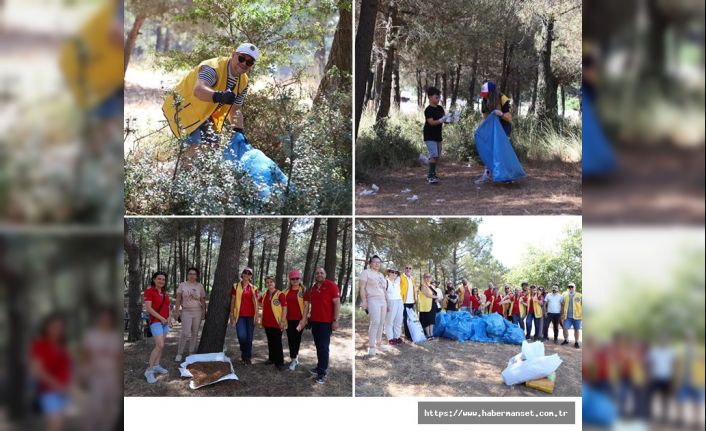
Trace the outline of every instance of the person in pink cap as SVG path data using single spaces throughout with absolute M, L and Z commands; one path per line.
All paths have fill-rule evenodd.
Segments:
M 298 354 L 301 342 L 302 332 L 298 331 L 297 327 L 302 319 L 304 311 L 304 288 L 301 281 L 302 273 L 298 270 L 294 269 L 288 273 L 289 284 L 284 292 L 288 306 L 287 318 L 288 322 L 287 331 L 287 337 L 290 359 L 289 370 L 294 371 L 298 365 Z

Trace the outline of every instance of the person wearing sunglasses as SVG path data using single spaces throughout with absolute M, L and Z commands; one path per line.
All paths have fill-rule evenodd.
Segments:
M 188 146 L 204 143 L 217 143 L 227 116 L 234 131 L 243 133 L 243 120 L 241 111 L 248 89 L 248 74 L 260 56 L 258 48 L 250 43 L 243 43 L 236 48 L 230 57 L 218 57 L 203 61 L 186 75 L 177 85 L 174 91 L 168 92 L 162 107 L 165 117 L 174 136 L 184 140 Z M 193 154 L 195 151 L 192 146 L 189 151 Z
M 244 364 L 252 365 L 252 348 L 254 329 L 254 319 L 258 314 L 258 292 L 251 283 L 253 273 L 251 268 L 245 267 L 241 274 L 241 280 L 235 283 L 232 289 L 231 303 L 230 322 L 231 326 L 235 326 L 238 340 L 241 352 L 241 359 Z
M 298 365 L 298 355 L 302 336 L 302 332 L 298 331 L 297 327 L 302 319 L 304 311 L 304 297 L 305 289 L 301 281 L 302 273 L 298 270 L 293 270 L 288 273 L 289 285 L 284 291 L 286 298 L 286 302 L 288 305 L 287 315 L 288 325 L 286 330 L 290 359 L 289 370 L 294 371 Z
M 412 340 L 407 323 L 407 316 L 408 310 L 414 311 L 414 309 L 417 299 L 417 292 L 414 285 L 414 279 L 412 275 L 412 270 L 413 268 L 411 264 L 407 264 L 404 268 L 404 272 L 400 276 L 400 292 L 404 302 L 403 317 L 403 324 L 405 337 L 410 341 Z M 401 343 L 401 338 L 397 343 Z

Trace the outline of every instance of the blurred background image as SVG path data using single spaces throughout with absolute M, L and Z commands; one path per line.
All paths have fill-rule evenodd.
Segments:
M 57 224 L 119 225 L 123 212 L 122 195 L 122 170 L 123 4 L 117 0 L 28 0 L 3 0 L 0 4 L 0 124 L 4 132 L 0 138 L 0 225 Z
M 585 0 L 583 6 L 583 198 L 584 219 L 585 223 L 677 223 L 702 224 L 704 215 L 704 2 L 697 0 L 666 1 L 662 0 L 630 0 L 618 2 L 603 0 Z
M 591 427 L 618 430 L 662 429 L 667 430 L 704 429 L 704 228 L 584 228 L 584 282 L 586 323 L 583 358 L 583 422 Z
M 69 231 L 49 236 L 42 234 L 3 234 L 0 238 L 0 306 L 3 310 L 0 334 L 0 395 L 0 429 L 79 430 L 89 431 L 122 429 L 122 340 L 118 331 L 122 325 L 120 291 L 117 286 L 123 276 L 121 235 Z

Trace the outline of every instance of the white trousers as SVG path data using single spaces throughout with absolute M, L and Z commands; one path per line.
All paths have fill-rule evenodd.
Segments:
M 387 314 L 385 328 L 385 333 L 389 341 L 390 340 L 400 338 L 402 334 L 403 312 L 403 303 L 401 299 L 396 300 L 392 300 L 390 304 L 390 310 Z
M 387 311 L 387 302 L 384 300 L 373 299 L 368 301 L 369 325 L 368 337 L 369 335 L 369 347 L 374 348 L 381 343 L 383 330 L 384 328 Z

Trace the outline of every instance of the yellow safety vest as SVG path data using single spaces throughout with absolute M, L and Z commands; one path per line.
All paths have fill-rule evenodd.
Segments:
M 514 305 L 514 299 L 516 298 L 518 301 L 518 306 L 520 313 L 520 318 L 523 319 L 526 317 L 526 309 L 522 301 L 521 295 L 518 295 L 512 294 L 514 298 L 512 302 L 508 304 L 510 307 L 508 312 L 512 315 L 512 308 Z
M 704 351 L 701 347 L 694 347 L 694 352 L 693 361 L 691 364 L 691 381 L 687 382 L 684 381 L 686 374 L 686 348 L 683 346 L 678 349 L 675 371 L 675 383 L 677 387 L 687 384 L 695 388 L 703 389 L 706 383 Z
M 582 295 L 576 291 L 574 295 L 574 300 L 572 304 L 573 308 L 573 319 L 578 320 L 582 320 Z M 569 296 L 568 292 L 563 294 L 562 314 L 561 319 L 562 321 L 567 319 L 568 313 L 569 300 Z
M 94 108 L 124 86 L 124 47 L 122 43 L 115 44 L 110 38 L 108 32 L 115 18 L 115 3 L 109 0 L 86 23 L 81 29 L 77 36 L 66 41 L 60 49 L 59 58 L 59 66 L 63 74 L 69 89 L 77 102 L 82 108 L 89 109 Z
M 413 277 L 409 277 L 409 281 L 408 278 L 405 274 L 401 274 L 400 277 L 400 286 L 403 303 L 406 301 L 407 291 L 409 287 L 410 282 L 413 283 Z M 417 300 L 417 293 L 414 289 L 413 292 L 413 299 L 415 303 Z
M 239 282 L 235 282 L 234 286 L 236 290 L 235 298 L 235 302 L 233 312 L 233 319 L 237 322 L 239 315 L 243 290 L 242 284 Z M 253 302 L 255 310 L 255 314 L 257 315 L 258 304 L 257 299 L 257 295 L 255 289 L 251 286 Z
M 432 287 L 428 285 L 426 286 L 420 286 L 418 298 L 419 312 L 427 312 L 431 311 L 432 307 L 432 303 L 433 299 L 428 297 L 421 292 L 422 289 L 426 287 L 428 289 L 435 295 L 434 289 L 430 288 Z
M 280 301 L 280 295 L 284 293 L 275 289 L 275 294 L 270 296 L 269 303 L 273 312 L 274 317 L 277 322 L 280 322 L 283 308 Z M 266 305 L 267 296 L 270 292 L 266 292 L 266 293 L 263 297 L 263 318 L 260 322 L 260 326 L 264 327 L 263 321 L 264 319 L 264 309 Z M 286 329 L 289 323 L 285 320 L 285 324 L 284 328 Z
M 185 76 L 176 86 L 175 91 L 182 99 L 178 104 L 172 93 L 167 94 L 162 107 L 163 112 L 173 134 L 178 138 L 186 136 L 193 132 L 210 117 L 213 123 L 214 129 L 217 133 L 221 132 L 224 122 L 233 105 L 226 104 L 220 105 L 211 101 L 203 101 L 194 96 L 194 88 L 198 79 L 199 72 L 202 66 L 209 66 L 217 70 L 217 81 L 213 89 L 217 91 L 225 91 L 227 85 L 229 57 L 217 57 L 202 62 Z M 242 74 L 238 78 L 233 92 L 238 95 L 248 87 L 248 74 Z
M 537 298 L 532 300 L 534 316 L 537 318 L 541 318 L 543 315 L 543 311 L 542 306 L 539 302 L 539 294 L 537 294 Z M 526 310 L 526 314 L 529 314 L 529 308 L 530 298 L 529 294 L 526 298 L 527 303 Z
M 300 286 L 297 293 L 297 299 L 302 317 L 304 314 L 304 291 L 303 287 Z M 290 287 L 283 291 L 284 295 L 288 295 L 289 291 L 293 289 Z

